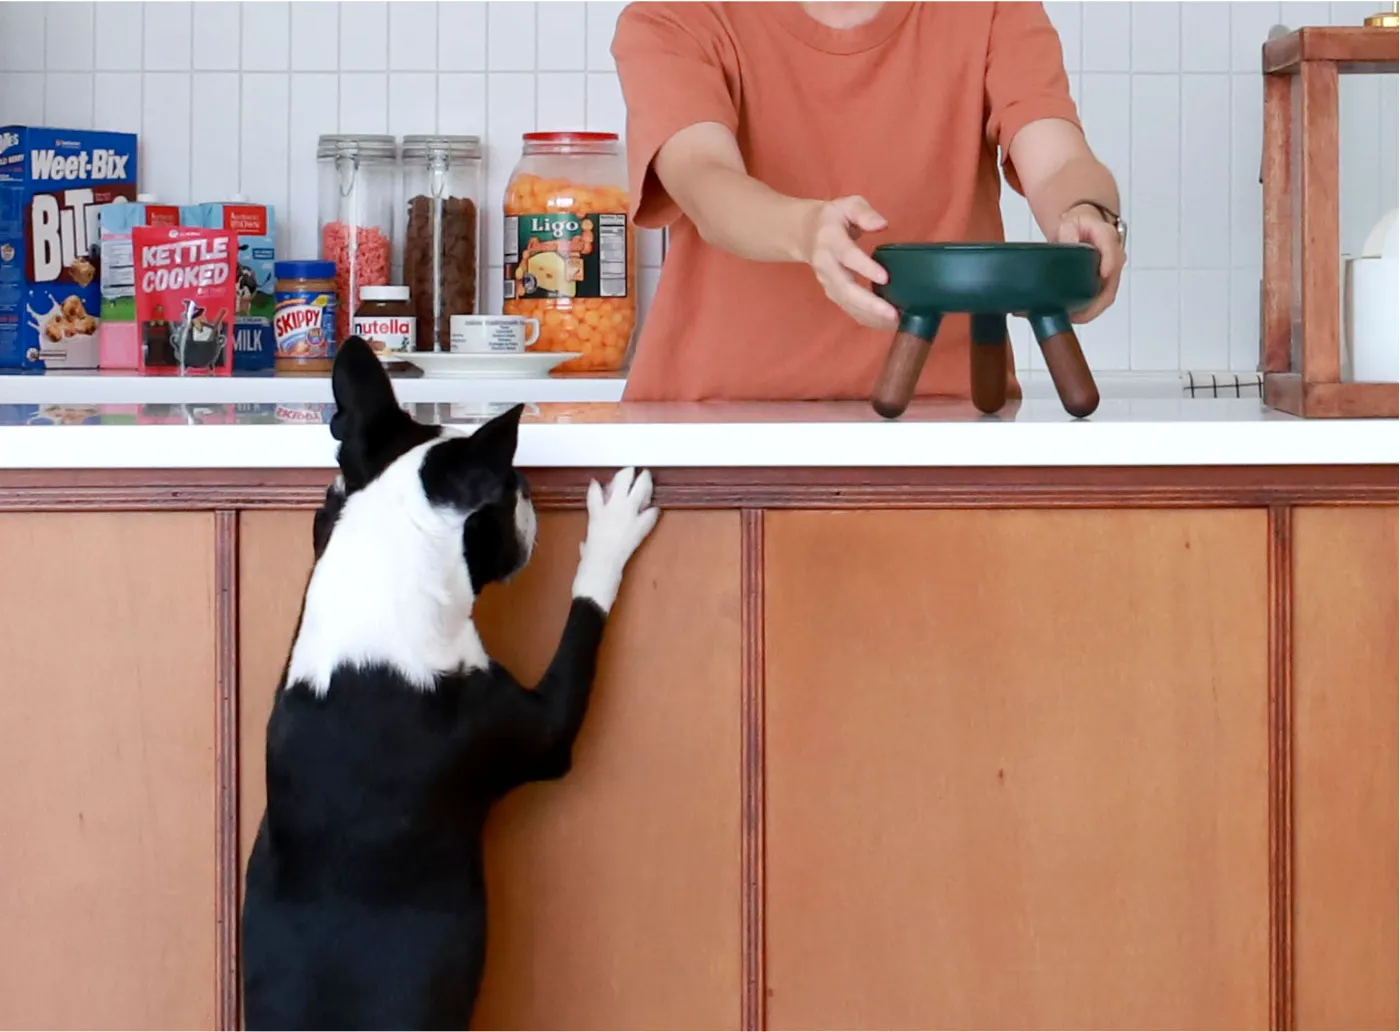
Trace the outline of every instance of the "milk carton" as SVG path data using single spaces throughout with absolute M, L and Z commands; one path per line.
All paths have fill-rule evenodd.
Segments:
M 228 203 L 210 203 L 185 206 L 180 209 L 180 221 L 183 226 L 235 231 L 238 236 L 237 277 L 237 305 L 235 327 L 234 370 L 238 372 L 273 369 L 275 364 L 275 339 L 272 323 L 275 306 L 274 212 L 272 207 L 247 203 L 242 197 Z
M 49 368 L 92 368 L 98 365 L 101 261 L 97 220 L 98 206 L 136 195 L 137 137 L 133 134 L 33 127 L 0 126 L 0 367 L 39 371 Z

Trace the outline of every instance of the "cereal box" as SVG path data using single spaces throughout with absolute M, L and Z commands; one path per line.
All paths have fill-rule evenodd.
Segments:
M 131 199 L 136 195 L 137 137 L 133 134 L 11 126 L 0 127 L 0 367 L 39 371 L 49 368 L 90 368 L 98 366 L 101 261 L 97 221 L 98 207 L 120 198 Z
M 237 304 L 233 368 L 239 372 L 272 369 L 275 363 L 275 341 L 273 327 L 275 296 L 274 212 L 272 207 L 247 203 L 240 199 L 230 203 L 211 203 L 185 206 L 180 209 L 181 225 L 235 231 L 238 237 L 237 276 Z
M 137 225 L 131 230 L 135 289 L 135 312 L 141 343 L 139 371 L 149 374 L 205 374 L 228 375 L 232 370 L 232 347 L 236 302 L 237 235 L 231 231 Z

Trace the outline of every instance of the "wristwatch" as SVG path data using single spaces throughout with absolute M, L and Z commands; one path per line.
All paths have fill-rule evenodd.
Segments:
M 1073 203 L 1065 209 L 1066 213 L 1076 207 L 1087 206 L 1095 208 L 1107 222 L 1116 229 L 1120 240 L 1120 244 L 1126 251 L 1126 244 L 1128 232 L 1127 224 L 1120 214 L 1111 210 L 1106 206 L 1096 201 L 1085 199 Z

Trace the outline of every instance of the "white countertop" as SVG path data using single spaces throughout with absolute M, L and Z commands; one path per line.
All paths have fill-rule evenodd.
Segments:
M 1257 399 L 1173 399 L 1107 399 L 1090 420 L 1073 421 L 1054 400 L 1033 399 L 1010 406 L 996 417 L 983 417 L 964 402 L 920 402 L 901 421 L 881 421 L 865 402 L 713 405 L 581 404 L 530 405 L 522 428 L 517 463 L 525 468 L 614 467 L 748 467 L 1219 466 L 1395 464 L 1400 461 L 1400 422 L 1389 420 L 1302 420 L 1263 409 Z M 308 404 L 258 405 L 37 406 L 0 404 L 0 469 L 332 468 L 336 445 L 327 428 L 330 406 Z M 459 402 L 405 405 L 419 420 L 468 424 L 480 421 L 497 406 Z M 59 420 L 83 421 L 83 425 L 53 425 Z
M 209 404 L 329 403 L 334 400 L 329 376 L 277 376 L 271 372 L 243 373 L 232 376 L 142 376 L 126 371 L 52 371 L 41 374 L 0 373 L 0 406 L 11 404 L 123 405 L 200 403 Z M 429 378 L 419 375 L 394 375 L 395 390 L 401 402 L 485 402 L 526 403 L 619 402 L 626 382 L 624 377 L 557 376 L 506 378 Z

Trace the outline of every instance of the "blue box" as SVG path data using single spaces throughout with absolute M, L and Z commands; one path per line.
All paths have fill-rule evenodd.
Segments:
M 18 126 L 0 127 L 0 367 L 40 372 L 46 368 L 95 368 L 98 363 L 98 323 L 100 316 L 100 254 L 97 207 L 120 198 L 132 200 L 137 192 L 137 138 L 135 134 Z

